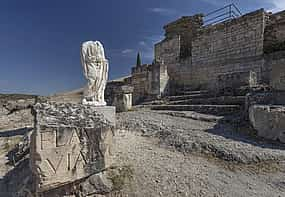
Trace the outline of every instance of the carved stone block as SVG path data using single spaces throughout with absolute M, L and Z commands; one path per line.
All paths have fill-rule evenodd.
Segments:
M 35 128 L 31 141 L 31 168 L 33 173 L 35 188 L 39 194 L 65 185 L 73 182 L 77 182 L 101 171 L 110 165 L 110 149 L 112 142 L 112 138 L 115 125 L 115 107 L 100 107 L 76 104 L 64 103 L 66 104 L 39 103 L 34 106 Z

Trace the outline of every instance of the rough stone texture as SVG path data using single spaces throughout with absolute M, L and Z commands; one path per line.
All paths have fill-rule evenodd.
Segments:
M 196 39 L 192 43 L 192 84 L 199 84 L 205 87 L 214 88 L 218 75 L 225 73 L 236 72 L 245 72 L 254 71 L 257 75 L 258 82 L 262 77 L 263 60 L 261 56 L 263 53 L 263 42 L 264 36 L 263 34 L 265 26 L 265 15 L 264 10 L 260 10 L 253 12 L 232 20 L 223 22 L 212 26 L 206 27 L 200 31 Z
M 151 80 L 153 76 L 160 75 L 159 70 L 154 69 L 157 63 L 164 65 L 167 70 L 167 78 L 161 80 L 162 83 L 161 88 L 167 85 L 167 89 L 164 93 L 172 95 L 178 94 L 182 90 L 186 91 L 191 90 L 208 90 L 219 91 L 225 87 L 229 88 L 238 88 L 243 85 L 262 84 L 270 84 L 277 90 L 284 90 L 283 77 L 284 73 L 282 65 L 284 64 L 285 37 L 284 28 L 285 11 L 280 12 L 273 14 L 265 12 L 263 8 L 256 11 L 248 13 L 237 18 L 211 25 L 203 25 L 202 15 L 186 16 L 179 19 L 164 26 L 165 32 L 165 38 L 160 42 L 155 44 L 154 57 L 154 62 L 150 65 L 144 65 L 132 68 L 132 83 L 134 87 L 134 103 L 136 104 L 148 98 L 155 98 L 155 96 L 163 96 L 162 91 L 158 92 L 158 85 L 153 85 L 155 80 Z M 283 53 L 276 55 L 278 51 Z
M 267 139 L 274 140 L 278 140 L 281 142 L 285 143 L 285 107 L 283 106 L 257 105 L 251 105 L 249 109 L 249 118 L 252 125 L 257 131 L 258 135 Z
M 251 71 L 247 72 L 239 72 L 229 73 L 218 75 L 217 87 L 217 91 L 219 92 L 223 92 L 221 93 L 224 94 L 228 91 L 233 91 L 241 87 L 245 86 L 252 87 L 257 85 L 257 78 L 256 73 L 252 72 L 254 71 Z
M 193 111 L 201 113 L 209 114 L 220 115 L 234 114 L 241 111 L 241 106 L 237 105 L 147 105 L 146 108 L 149 108 L 153 110 L 164 110 L 183 111 Z
M 265 59 L 266 59 L 266 65 L 268 69 L 270 69 L 269 79 L 270 85 L 275 91 L 285 91 L 285 70 L 284 66 L 285 62 L 285 52 L 283 51 L 279 51 L 281 52 L 275 52 L 267 55 Z
M 264 52 L 266 53 L 270 53 L 283 50 L 285 49 L 285 44 L 284 46 L 285 38 L 285 22 L 284 24 L 285 18 L 285 11 L 283 11 L 273 14 L 268 14 L 267 19 L 267 23 L 264 34 Z
M 114 106 L 116 106 L 116 111 L 119 112 L 124 112 L 128 111 L 132 109 L 132 99 L 133 87 L 129 86 L 121 86 L 116 89 L 114 93 L 114 98 L 112 104 Z
M 108 61 L 105 57 L 104 49 L 102 44 L 98 41 L 87 41 L 82 44 L 81 53 L 81 60 L 83 68 L 84 74 L 88 82 L 84 93 L 83 104 L 90 104 L 100 106 L 105 106 L 106 104 L 104 96 L 105 89 L 108 77 L 108 73 L 109 67 Z
M 116 162 L 120 165 L 130 165 L 134 170 L 132 182 L 124 186 L 120 194 L 111 197 L 123 196 L 121 197 L 157 197 L 161 196 L 166 197 L 247 197 L 283 197 L 285 193 L 284 174 L 285 176 L 284 163 L 280 165 L 273 163 L 269 163 L 248 165 L 236 164 L 229 162 L 224 162 L 220 160 L 202 155 L 182 153 L 170 147 L 161 146 L 160 140 L 156 138 L 142 136 L 140 132 L 136 132 L 131 130 L 118 130 L 115 136 L 115 144 L 116 148 L 114 153 Z M 232 146 L 232 151 L 236 150 L 237 146 Z
M 33 182 L 37 192 L 40 193 L 51 190 L 70 183 L 78 181 L 89 176 L 100 172 L 110 165 L 110 150 L 112 143 L 112 138 L 115 125 L 115 107 L 100 107 L 84 105 L 68 104 L 37 103 L 34 107 L 35 123 L 35 130 L 32 136 L 31 145 L 31 167 L 33 172 L 34 178 Z
M 242 134 L 245 129 L 237 130 L 234 126 L 241 125 L 238 121 L 236 124 L 222 116 L 212 116 L 191 112 L 178 112 L 160 111 L 142 112 L 135 112 L 121 113 L 117 115 L 119 123 L 117 127 L 125 130 L 116 130 L 113 156 L 114 164 L 121 166 L 129 166 L 133 171 L 131 180 L 124 185 L 122 191 L 111 192 L 107 197 L 130 196 L 143 197 L 147 196 L 154 197 L 161 196 L 170 197 L 174 195 L 178 197 L 225 196 L 233 196 L 242 197 L 246 196 L 261 197 L 275 196 L 279 197 L 285 194 L 284 174 L 285 174 L 284 162 L 275 162 L 275 159 L 280 160 L 284 158 L 285 145 Z M 1 130 L 0 135 L 1 152 L 0 157 L 0 197 L 31 197 L 29 187 L 32 183 L 29 178 L 32 173 L 29 167 L 28 154 L 13 166 L 9 166 L 7 155 L 10 149 L 3 148 L 8 144 L 13 147 L 12 140 L 21 136 L 27 129 L 13 129 L 18 123 L 10 125 L 12 129 Z M 102 172 L 86 178 L 78 183 L 73 183 L 45 192 L 50 197 L 77 196 L 94 193 L 89 196 L 103 197 L 102 193 L 110 191 L 111 183 L 116 182 L 116 188 L 122 184 L 120 175 L 115 172 L 113 176 L 107 175 L 110 168 Z M 26 135 L 16 148 L 15 153 L 16 158 L 26 151 Z M 244 166 L 243 162 L 253 164 Z M 16 116 L 22 114 L 12 113 Z M 73 195 L 69 193 L 76 190 Z M 33 119 L 32 114 L 29 119 Z
M 164 62 L 169 68 L 172 89 L 182 86 L 188 86 L 193 89 L 210 88 L 214 88 L 218 79 L 218 75 L 229 73 L 254 71 L 257 75 L 258 82 L 261 80 L 263 73 L 263 59 L 262 59 L 265 22 L 265 13 L 262 9 L 235 19 L 213 25 L 202 27 L 201 25 L 194 16 L 184 20 L 180 19 L 166 26 L 166 35 L 166 39 L 155 45 L 155 60 Z M 186 56 L 181 55 L 186 45 L 190 49 Z M 191 39 L 182 39 L 185 32 L 191 35 Z M 200 25 L 194 25 L 190 28 L 186 28 L 189 23 L 191 19 L 193 24 L 200 24 Z M 184 24 L 185 29 L 179 27 L 180 24 Z
M 245 127 L 237 117 L 220 117 L 218 121 L 207 121 L 214 118 L 211 116 L 205 122 L 205 115 L 201 115 L 202 119 L 199 120 L 200 115 L 196 113 L 195 118 L 191 116 L 186 116 L 189 118 L 174 117 L 173 114 L 169 115 L 158 113 L 154 111 L 133 111 L 135 112 L 121 113 L 118 116 L 118 128 L 123 130 L 136 131 L 142 132 L 144 136 L 155 136 L 159 138 L 162 145 L 166 145 L 172 147 L 181 152 L 186 153 L 201 153 L 207 155 L 211 155 L 220 159 L 236 163 L 250 164 L 266 162 L 281 161 L 285 161 L 285 156 L 284 145 L 277 143 L 269 142 L 254 137 L 247 133 L 252 133 L 249 128 Z
M 134 88 L 133 97 L 133 104 L 137 104 L 145 99 L 151 99 L 155 98 L 160 97 L 168 93 L 169 84 L 167 83 L 169 82 L 168 69 L 167 65 L 162 62 L 155 62 L 154 64 L 150 65 L 144 65 L 133 67 L 132 70 L 131 84 Z
M 106 87 L 105 96 L 107 104 L 107 105 L 112 106 L 117 93 L 117 90 L 121 89 L 122 86 L 126 86 L 132 88 L 134 88 L 131 85 L 131 76 L 128 76 L 124 77 L 113 80 L 108 81 Z
M 32 127 L 33 123 L 33 121 L 30 115 L 31 113 L 31 109 L 33 105 L 35 102 L 35 96 L 31 95 L 15 95 L 10 94 L 4 95 L 5 94 L 0 95 L 0 122 L 1 122 L 0 126 L 0 130 L 7 129 L 13 129 L 27 127 Z

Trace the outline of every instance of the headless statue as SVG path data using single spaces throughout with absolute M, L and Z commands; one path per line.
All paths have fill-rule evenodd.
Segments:
M 81 61 L 83 68 L 84 75 L 87 80 L 87 85 L 85 88 L 82 103 L 84 104 L 100 106 L 105 106 L 106 104 L 104 97 L 104 93 L 107 81 L 108 75 L 108 61 L 105 57 L 103 45 L 98 41 L 87 41 L 82 44 L 81 51 Z

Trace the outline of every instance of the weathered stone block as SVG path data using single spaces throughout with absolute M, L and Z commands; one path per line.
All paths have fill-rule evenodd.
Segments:
M 280 59 L 273 61 L 268 61 L 272 68 L 272 70 L 270 74 L 270 85 L 276 90 L 281 91 L 285 91 L 285 67 L 284 69 L 285 58 L 283 57 L 280 58 Z
M 285 106 L 281 106 L 259 105 L 251 105 L 249 109 L 249 118 L 252 125 L 257 131 L 259 136 L 272 140 L 278 140 L 284 143 L 285 143 Z
M 110 149 L 112 142 L 112 138 L 115 125 L 115 107 L 100 107 L 77 104 L 73 104 L 67 103 L 63 104 L 47 103 L 37 103 L 34 107 L 35 125 L 35 129 L 31 139 L 31 168 L 33 173 L 35 188 L 38 193 L 44 192 L 80 180 L 92 175 L 100 172 L 110 165 Z
M 112 104 L 117 107 L 116 108 L 117 112 L 124 112 L 128 111 L 132 109 L 132 95 L 134 87 L 125 85 L 120 87 L 115 90 L 115 96 Z

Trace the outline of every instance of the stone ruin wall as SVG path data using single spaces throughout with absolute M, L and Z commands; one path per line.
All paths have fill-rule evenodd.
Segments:
M 264 51 L 266 54 L 278 51 L 283 50 L 285 49 L 285 11 L 281 11 L 283 12 L 277 12 L 279 13 L 269 15 L 265 29 L 264 44 Z
M 143 100 L 148 99 L 153 99 L 161 96 L 167 94 L 168 90 L 168 80 L 169 82 L 168 71 L 167 66 L 162 63 L 156 62 L 151 65 L 145 64 L 146 65 L 137 66 L 132 68 L 132 73 L 131 82 L 127 85 L 131 85 L 133 88 L 133 103 L 137 104 Z
M 267 13 L 262 9 L 246 14 L 238 18 L 212 25 L 203 26 L 203 19 L 200 14 L 192 16 L 183 17 L 165 26 L 165 39 L 155 45 L 154 55 L 155 57 L 153 65 L 144 65 L 132 69 L 132 84 L 134 88 L 134 103 L 151 95 L 160 95 L 163 91 L 168 94 L 175 94 L 182 90 L 197 90 L 201 89 L 218 90 L 229 81 L 236 80 L 235 84 L 250 86 L 252 82 L 266 84 L 274 83 L 274 78 L 279 77 L 272 74 L 272 68 L 282 71 L 283 59 L 285 57 L 279 54 L 277 58 L 274 54 L 285 49 L 285 11 L 274 14 Z M 157 64 L 163 65 L 164 70 L 158 69 Z M 251 76 L 256 77 L 251 80 Z
M 265 56 L 266 62 L 265 62 L 268 67 L 269 70 L 270 68 L 269 74 L 270 82 L 270 86 L 276 91 L 285 91 L 285 51 L 279 51 L 267 55 Z
M 227 73 L 251 71 L 256 71 L 259 81 L 263 80 L 264 70 L 264 62 L 262 57 L 263 51 L 263 45 L 266 14 L 262 9 L 257 11 L 247 14 L 239 18 L 213 25 L 202 27 L 201 22 L 198 22 L 198 15 L 184 22 L 188 24 L 192 22 L 188 21 L 195 19 L 191 28 L 185 29 L 180 33 L 176 31 L 174 33 L 179 34 L 175 36 L 173 34 L 171 39 L 167 37 L 170 33 L 166 31 L 166 39 L 155 45 L 155 59 L 163 61 L 167 64 L 171 81 L 172 89 L 176 89 L 182 86 L 196 89 L 215 88 L 217 84 L 217 80 L 219 75 Z M 180 34 L 184 35 L 184 31 L 191 32 L 192 37 L 185 37 L 181 38 Z M 186 50 L 185 43 L 190 43 L 187 49 L 191 52 L 187 56 L 183 56 Z M 182 24 L 179 18 L 177 26 Z M 172 22 L 170 26 L 175 26 Z M 184 39 L 190 39 L 190 41 Z
M 265 62 L 266 68 L 268 69 L 270 86 L 277 91 L 285 91 L 285 66 L 284 68 L 285 62 L 285 11 L 283 11 L 275 14 L 269 15 L 267 23 L 265 30 L 264 44 Z
M 244 15 L 242 17 L 221 23 L 201 29 L 196 39 L 193 40 L 192 45 L 192 65 L 190 66 L 191 73 L 190 78 L 191 84 L 189 85 L 199 88 L 208 88 L 212 89 L 216 87 L 218 76 L 225 73 L 244 72 L 254 71 L 257 75 L 258 81 L 261 81 L 263 77 L 263 60 L 262 56 L 263 52 L 263 45 L 265 21 L 265 13 L 262 9 L 254 12 Z
M 192 41 L 197 35 L 198 30 L 202 25 L 203 22 L 201 13 L 196 15 L 192 16 L 183 17 L 165 26 L 164 25 L 165 33 L 165 39 L 155 45 L 155 62 L 163 62 L 167 66 L 169 77 L 168 75 L 169 81 L 168 85 L 170 94 L 172 93 L 171 89 L 175 89 L 177 85 L 182 81 L 185 83 L 188 79 L 184 77 L 190 71 L 186 68 L 191 65 Z M 187 67 L 183 66 L 187 63 Z
M 149 65 L 140 65 L 142 66 L 132 68 L 132 76 L 131 83 L 134 89 L 133 96 L 133 103 L 137 103 L 141 101 L 143 99 L 147 97 L 148 93 L 149 82 L 148 81 L 148 69 Z

